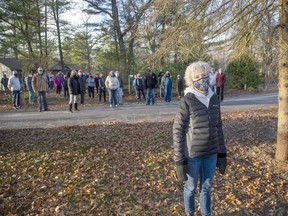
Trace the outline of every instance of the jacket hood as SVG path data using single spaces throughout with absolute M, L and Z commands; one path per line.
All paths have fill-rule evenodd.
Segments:
M 191 93 L 195 95 L 197 99 L 201 102 L 207 107 L 209 106 L 209 103 L 211 98 L 214 94 L 214 93 L 209 87 L 208 92 L 208 94 L 206 95 L 203 94 L 190 87 L 187 87 L 184 91 L 184 95 L 189 94 L 187 93 Z

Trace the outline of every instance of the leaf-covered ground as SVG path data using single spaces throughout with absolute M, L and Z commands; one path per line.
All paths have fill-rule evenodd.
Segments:
M 0 134 L 0 215 L 152 215 L 184 215 L 184 211 L 182 195 L 183 184 L 176 180 L 174 164 L 172 160 L 172 122 L 153 123 L 125 124 L 116 122 L 50 129 L 8 130 L 2 130 Z M 236 113 L 223 113 L 224 132 L 228 151 L 228 170 L 222 177 L 217 171 L 213 187 L 212 203 L 213 215 L 288 215 L 288 164 L 284 162 L 278 162 L 274 160 L 276 136 L 277 112 L 276 106 L 265 109 L 260 109 Z

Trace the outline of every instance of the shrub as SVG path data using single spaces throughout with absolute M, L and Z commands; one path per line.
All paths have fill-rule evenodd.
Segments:
M 226 71 L 228 77 L 230 77 L 230 81 L 232 82 L 231 87 L 234 89 L 243 89 L 245 84 L 246 84 L 248 89 L 249 88 L 257 89 L 261 82 L 261 79 L 259 73 L 259 69 L 256 62 L 248 55 L 244 55 L 237 59 L 236 59 L 228 64 Z

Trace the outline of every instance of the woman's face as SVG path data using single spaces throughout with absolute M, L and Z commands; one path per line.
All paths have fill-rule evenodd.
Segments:
M 208 77 L 207 76 L 204 70 L 199 69 L 195 71 L 193 79 L 193 82 L 201 79 L 204 77 Z

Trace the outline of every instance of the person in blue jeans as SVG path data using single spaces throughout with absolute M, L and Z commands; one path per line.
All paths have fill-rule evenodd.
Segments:
M 25 79 L 26 84 L 28 92 L 29 92 L 29 104 L 33 106 L 34 104 L 34 92 L 32 86 L 32 78 L 33 76 L 31 71 Z
M 146 105 L 150 105 L 150 101 L 152 101 L 152 105 L 156 104 L 155 103 L 155 89 L 157 86 L 157 77 L 155 73 L 154 74 L 149 66 L 145 77 L 144 84 L 145 82 L 146 94 Z
M 109 97 L 110 107 L 113 107 L 113 104 L 116 108 L 117 106 L 117 89 L 118 89 L 120 85 L 119 86 L 119 81 L 114 72 L 112 71 L 110 71 L 108 76 L 107 77 L 105 81 L 105 85 L 109 92 Z
M 13 96 L 13 109 L 17 109 L 20 108 L 20 91 L 21 87 L 18 73 L 15 69 L 13 72 L 12 70 L 12 76 L 9 78 L 7 86 L 11 91 Z
M 44 106 L 44 111 L 50 111 L 49 107 L 48 109 L 48 104 L 47 100 L 46 93 L 48 90 L 48 81 L 47 76 L 42 67 L 40 67 L 37 69 L 38 73 L 34 74 L 33 78 L 32 79 L 32 86 L 34 93 L 37 92 L 38 109 L 39 113 L 43 111 L 42 106 L 42 101 Z
M 195 193 L 197 186 L 198 179 L 200 179 L 200 207 L 201 215 L 211 216 L 211 189 L 214 175 L 217 166 L 221 174 L 224 174 L 227 165 L 226 156 L 226 147 L 224 141 L 220 108 L 220 102 L 217 96 L 209 86 L 209 73 L 211 69 L 210 65 L 205 62 L 195 62 L 188 66 L 185 72 L 185 80 L 188 87 L 185 89 L 184 94 L 179 103 L 179 107 L 173 125 L 173 139 L 174 159 L 176 166 L 176 172 L 177 178 L 181 181 L 185 181 L 184 190 L 184 203 L 186 215 L 195 216 Z

